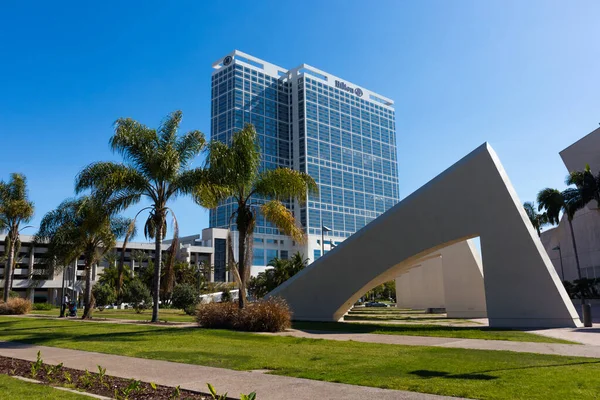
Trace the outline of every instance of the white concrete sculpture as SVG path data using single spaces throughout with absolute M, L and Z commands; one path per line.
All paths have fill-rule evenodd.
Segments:
M 268 295 L 286 299 L 294 314 L 294 320 L 339 321 L 360 296 L 373 287 L 395 278 L 417 261 L 446 247 L 479 236 L 481 241 L 485 295 L 489 321 L 491 327 L 572 327 L 582 325 L 524 210 L 497 156 L 487 143 L 478 148 L 376 219 Z

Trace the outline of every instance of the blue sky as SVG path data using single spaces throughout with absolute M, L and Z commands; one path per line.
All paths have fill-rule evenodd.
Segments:
M 210 78 L 212 61 L 236 48 L 284 67 L 307 63 L 396 100 L 400 194 L 403 198 L 483 142 L 489 141 L 500 157 L 522 201 L 532 200 L 541 187 L 562 187 L 566 172 L 557 152 L 596 128 L 600 120 L 600 42 L 598 34 L 599 2 L 581 0 L 576 2 L 542 1 L 304 1 L 277 1 L 156 2 L 152 1 L 60 2 L 1 2 L 0 7 L 0 179 L 7 179 L 10 172 L 23 172 L 29 179 L 30 195 L 36 204 L 35 224 L 64 198 L 73 195 L 74 175 L 85 165 L 96 160 L 119 160 L 107 147 L 115 118 L 128 116 L 155 127 L 166 114 L 179 108 L 185 113 L 182 130 L 199 129 L 210 135 Z M 208 213 L 185 198 L 173 203 L 182 234 L 195 234 L 208 225 Z

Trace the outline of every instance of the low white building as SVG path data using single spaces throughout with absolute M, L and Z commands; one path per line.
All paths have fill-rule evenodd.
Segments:
M 17 256 L 13 285 L 13 291 L 36 302 L 48 302 L 59 305 L 64 287 L 65 294 L 75 295 L 82 292 L 85 279 L 85 271 L 83 262 L 81 258 L 71 265 L 50 270 L 38 268 L 47 250 L 47 246 L 43 244 L 34 245 L 34 237 L 29 235 L 20 235 L 21 247 Z M 193 267 L 207 262 L 211 265 L 210 282 L 227 282 L 232 280 L 227 270 L 227 229 L 208 228 L 203 230 L 201 235 L 196 235 L 179 238 L 178 260 L 189 262 Z M 155 247 L 153 242 L 128 242 L 125 252 L 125 263 L 133 272 L 148 265 L 148 261 L 154 259 Z M 105 258 L 92 268 L 92 282 L 96 282 L 104 269 L 112 261 Z M 6 262 L 4 243 L 5 235 L 0 235 L 0 277 L 4 278 Z M 118 242 L 113 250 L 117 260 L 120 259 L 124 242 Z M 164 240 L 162 247 L 163 254 L 170 250 L 171 240 Z

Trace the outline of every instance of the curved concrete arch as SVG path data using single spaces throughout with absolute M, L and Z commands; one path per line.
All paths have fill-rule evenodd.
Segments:
M 479 236 L 482 250 L 486 304 L 490 327 L 544 327 L 581 326 L 578 316 L 523 209 L 521 204 L 495 152 L 485 143 L 309 266 L 268 295 L 286 298 L 297 320 L 311 320 L 336 321 L 341 319 L 359 297 L 374 286 L 393 279 L 420 259 L 451 245 Z

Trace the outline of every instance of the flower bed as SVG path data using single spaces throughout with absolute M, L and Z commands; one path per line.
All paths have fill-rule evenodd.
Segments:
M 34 362 L 0 356 L 0 374 L 24 377 L 36 380 L 44 384 L 66 387 L 116 399 L 142 400 L 155 399 L 184 399 L 205 400 L 212 399 L 212 396 L 186 390 L 144 382 L 133 379 L 127 379 L 106 375 L 106 370 L 99 366 L 97 372 L 82 371 L 65 367 L 61 364 L 57 365 L 44 364 L 38 352 L 38 361 Z

